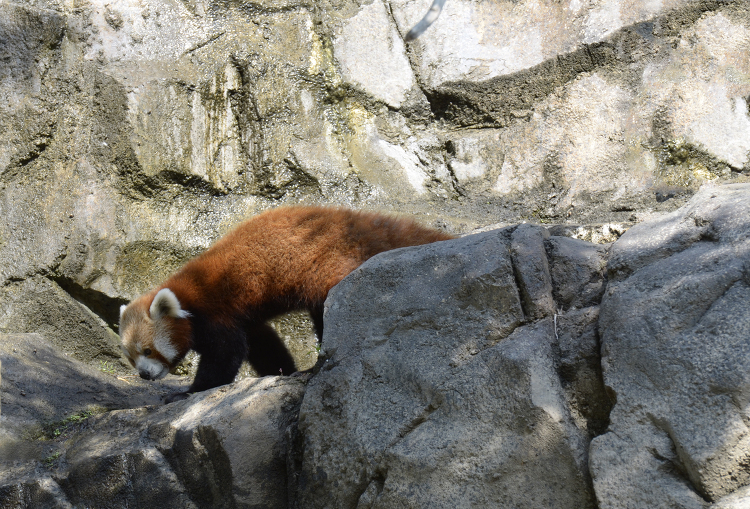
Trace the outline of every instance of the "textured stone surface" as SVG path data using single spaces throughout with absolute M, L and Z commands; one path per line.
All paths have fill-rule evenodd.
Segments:
M 558 353 L 558 369 L 569 410 L 577 426 L 591 439 L 604 432 L 608 424 L 613 400 L 607 393 L 602 377 L 599 334 L 598 329 L 599 307 L 593 306 L 571 311 L 555 316 Z
M 552 285 L 547 257 L 544 247 L 544 239 L 549 237 L 549 233 L 544 229 L 523 224 L 518 226 L 511 235 L 511 242 L 510 249 L 517 283 L 528 319 L 534 320 L 553 315 L 556 312 L 552 294 Z
M 78 384 L 66 389 L 63 382 L 57 393 L 41 393 L 30 388 L 37 380 L 32 376 L 18 377 L 11 364 L 11 383 L 27 393 L 22 397 L 46 409 L 38 413 L 61 415 L 79 408 L 84 401 L 107 405 L 101 399 L 101 393 L 119 405 L 140 406 L 146 400 L 159 406 L 96 413 L 84 420 L 67 419 L 55 424 L 59 432 L 37 438 L 0 436 L 0 506 L 6 508 L 67 507 L 286 507 L 288 503 L 288 436 L 292 436 L 304 384 L 303 379 L 270 377 L 246 380 L 197 395 L 181 402 L 163 406 L 147 387 L 97 380 L 87 367 L 75 361 L 58 362 L 53 365 L 64 381 L 74 385 L 74 379 L 64 378 L 68 371 L 77 370 L 82 374 Z M 5 406 L 3 417 L 6 430 L 9 419 L 25 418 L 28 426 L 34 421 L 16 411 L 19 407 L 12 387 L 1 395 L 12 400 Z M 36 350 L 42 364 L 48 364 L 48 354 L 41 346 Z M 43 399 L 56 395 L 61 401 Z M 47 375 L 40 373 L 40 381 Z
M 16 333 L 38 333 L 51 338 L 56 348 L 63 352 L 71 354 L 82 360 L 95 365 L 106 362 L 114 364 L 121 370 L 125 367 L 121 354 L 119 338 L 98 315 L 76 301 L 56 283 L 46 278 L 39 277 L 29 279 L 0 288 L 0 331 L 12 331 Z
M 113 362 L 118 306 L 159 282 L 243 218 L 278 204 L 309 202 L 394 210 L 459 234 L 491 224 L 539 223 L 552 226 L 550 239 L 539 229 L 518 230 L 503 241 L 510 251 L 511 285 L 518 285 L 519 308 L 486 324 L 487 329 L 525 330 L 557 372 L 554 393 L 569 414 L 564 428 L 585 441 L 607 429 L 609 408 L 598 365 L 597 305 L 608 283 L 613 292 L 602 312 L 607 391 L 618 398 L 610 432 L 595 441 L 596 496 L 629 504 L 742 507 L 747 473 L 742 453 L 748 401 L 743 383 L 743 303 L 747 268 L 738 269 L 745 231 L 733 224 L 747 216 L 744 209 L 724 217 L 712 215 L 710 196 L 692 204 L 686 220 L 660 216 L 683 205 L 702 183 L 749 179 L 750 16 L 747 2 L 703 0 L 557 2 L 449 0 L 439 20 L 418 39 L 405 45 L 400 37 L 424 14 L 428 1 L 266 0 L 256 3 L 164 0 L 4 2 L 0 3 L 0 293 L 0 332 L 40 332 L 59 350 L 90 363 Z M 15 499 L 36 506 L 54 499 L 60 487 L 43 474 L 13 491 Z M 314 346 L 305 318 L 287 320 L 295 334 L 285 333 L 301 367 L 312 365 Z M 559 238 L 564 235 L 597 242 L 614 242 L 631 224 L 654 219 L 617 245 L 606 277 L 601 266 L 610 249 Z M 726 433 L 704 437 L 682 413 L 715 411 Z M 376 472 L 360 499 L 364 507 L 396 485 Z M 664 385 L 673 402 L 654 399 L 642 376 Z M 158 457 L 144 451 L 127 460 L 160 469 Z M 626 282 L 663 285 L 633 298 Z M 708 309 L 698 323 L 718 332 L 705 332 L 685 317 Z M 466 309 L 500 303 L 466 298 Z M 547 254 L 525 250 L 541 236 Z M 577 466 L 586 462 L 586 451 L 574 448 Z M 465 287 L 466 296 L 483 287 L 482 280 Z M 711 339 L 740 336 L 736 346 Z M 712 358 L 727 356 L 714 370 Z M 698 278 L 700 291 L 687 289 Z
M 420 52 L 419 76 L 430 89 L 445 83 L 463 81 L 478 82 L 528 69 L 560 54 L 564 54 L 584 44 L 599 43 L 624 28 L 650 19 L 676 8 L 689 6 L 691 0 L 670 0 L 659 3 L 637 1 L 625 3 L 608 0 L 599 0 L 587 3 L 543 1 L 539 2 L 523 1 L 511 3 L 488 3 L 472 0 L 447 3 L 439 19 L 415 44 Z M 400 0 L 393 3 L 393 12 L 403 34 L 421 18 L 428 3 Z
M 748 498 L 748 390 L 750 267 L 750 184 L 703 188 L 684 209 L 633 228 L 610 247 L 547 234 L 539 226 L 521 225 L 415 248 L 392 251 L 369 260 L 333 290 L 326 304 L 323 366 L 313 377 L 246 379 L 170 405 L 111 410 L 157 403 L 173 387 L 104 374 L 64 355 L 36 335 L 0 335 L 2 378 L 0 429 L 0 505 L 11 508 L 100 506 L 115 507 L 556 507 L 745 509 Z M 552 302 L 552 310 L 539 314 L 539 295 Z
M 606 284 L 606 265 L 608 250 L 606 246 L 597 245 L 572 238 L 557 236 L 552 236 L 545 243 L 550 261 L 550 274 L 554 289 L 554 300 L 561 309 L 566 310 L 598 305 L 604 292 Z
M 38 334 L 0 334 L 0 358 L 3 370 L 0 397 L 3 406 L 2 421 L 4 427 L 21 428 L 62 420 L 71 415 L 94 408 L 99 409 L 119 409 L 161 404 L 163 397 L 187 384 L 188 380 L 172 377 L 153 383 L 147 383 L 136 376 L 126 377 L 105 372 L 83 363 L 63 353 Z M 102 363 L 101 368 L 112 369 L 107 365 Z
M 341 69 L 342 79 L 365 87 L 367 93 L 382 101 L 392 108 L 399 109 L 406 99 L 407 95 L 416 84 L 412 74 L 410 63 L 405 52 L 405 44 L 393 25 L 386 6 L 382 1 L 375 1 L 368 5 L 364 5 L 358 14 L 349 19 L 338 38 L 334 40 L 334 55 Z M 362 38 L 365 33 L 371 37 Z
M 310 383 L 300 413 L 300 429 L 304 437 L 299 507 L 546 507 L 594 507 L 585 458 L 587 438 L 571 417 L 556 364 L 556 336 L 552 317 L 527 323 L 512 264 L 511 247 L 517 237 L 508 230 L 499 230 L 414 249 L 406 249 L 380 255 L 361 266 L 332 291 L 326 305 L 324 346 L 329 360 Z M 544 257 L 543 242 L 539 236 L 535 256 Z M 522 264 L 517 271 L 540 268 Z
M 612 412 L 608 432 L 594 440 L 591 451 L 591 469 L 600 507 L 702 507 L 750 484 L 749 457 L 750 445 L 749 416 L 750 320 L 747 304 L 750 294 L 750 186 L 746 184 L 702 189 L 686 207 L 655 221 L 631 229 L 612 248 L 608 269 L 610 278 L 601 309 L 602 361 L 605 383 L 617 401 Z

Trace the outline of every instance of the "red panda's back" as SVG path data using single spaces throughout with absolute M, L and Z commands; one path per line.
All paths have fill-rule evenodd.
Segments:
M 199 287 L 202 298 L 208 302 L 229 301 L 242 308 L 259 306 L 271 300 L 290 303 L 291 307 L 323 302 L 329 289 L 366 260 L 378 253 L 396 248 L 423 244 L 453 238 L 447 234 L 421 226 L 412 221 L 372 213 L 320 207 L 283 207 L 263 213 L 248 220 L 229 233 L 202 255 L 187 264 L 175 277 L 192 280 Z

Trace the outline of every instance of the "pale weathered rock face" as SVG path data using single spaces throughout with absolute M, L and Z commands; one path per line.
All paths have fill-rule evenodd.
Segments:
M 747 179 L 750 123 L 746 99 L 750 94 L 750 19 L 747 2 L 697 1 L 490 2 L 450 0 L 437 22 L 415 41 L 404 44 L 403 36 L 428 8 L 421 2 L 272 0 L 258 3 L 166 0 L 88 1 L 37 0 L 21 3 L 4 1 L 0 21 L 0 216 L 0 329 L 9 332 L 41 332 L 58 345 L 66 341 L 50 311 L 42 313 L 43 323 L 18 306 L 45 288 L 68 304 L 71 316 L 81 313 L 80 304 L 101 318 L 108 327 L 84 319 L 72 334 L 91 347 L 79 357 L 88 360 L 109 351 L 119 305 L 152 287 L 242 219 L 264 209 L 286 203 L 309 202 L 395 210 L 460 234 L 488 224 L 530 222 L 618 225 L 607 232 L 620 232 L 632 223 L 677 208 L 703 181 Z M 295 342 L 299 364 L 306 368 L 314 344 L 308 334 Z
M 612 411 L 608 432 L 594 440 L 591 451 L 591 468 L 600 508 L 646 507 L 705 507 L 719 500 L 718 507 L 746 507 L 747 495 L 731 494 L 750 485 L 750 391 L 750 220 L 750 184 L 702 189 L 687 206 L 660 219 L 631 229 L 613 246 L 609 263 L 609 282 L 601 309 L 602 361 L 605 383 L 617 402 Z

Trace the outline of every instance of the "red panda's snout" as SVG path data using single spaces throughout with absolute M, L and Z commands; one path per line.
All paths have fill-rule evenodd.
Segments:
M 158 380 L 166 376 L 170 370 L 169 366 L 164 364 L 156 359 L 149 358 L 142 355 L 135 360 L 136 368 L 138 371 L 141 378 L 148 380 Z

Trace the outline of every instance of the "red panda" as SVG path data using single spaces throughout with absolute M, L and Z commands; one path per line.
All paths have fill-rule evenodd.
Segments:
M 248 360 L 260 375 L 291 374 L 297 370 L 293 359 L 276 333 L 266 322 L 270 318 L 292 310 L 309 310 L 317 337 L 322 340 L 323 324 L 323 304 L 330 289 L 370 257 L 387 250 L 451 239 L 450 235 L 421 226 L 412 221 L 371 213 L 332 208 L 299 206 L 273 209 L 248 220 L 219 240 L 205 252 L 189 262 L 158 287 L 120 308 L 120 332 L 125 356 L 143 378 L 153 380 L 162 378 L 181 361 L 191 348 L 201 356 L 195 378 L 188 391 L 171 395 L 166 402 L 185 398 L 190 394 L 232 382 L 244 360 Z

